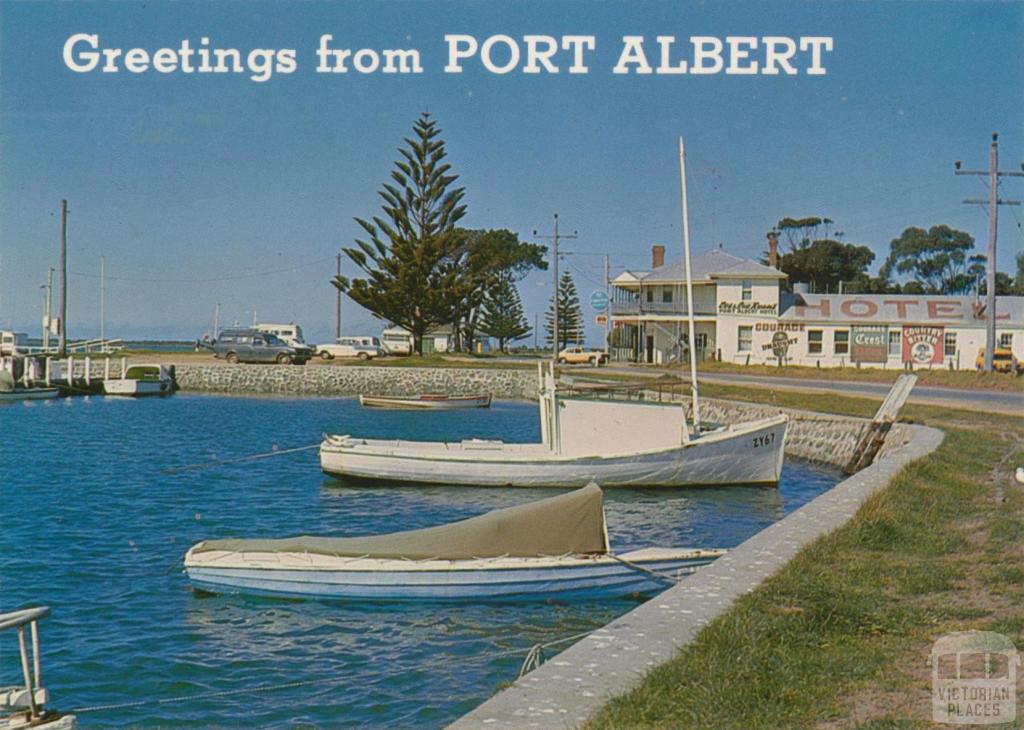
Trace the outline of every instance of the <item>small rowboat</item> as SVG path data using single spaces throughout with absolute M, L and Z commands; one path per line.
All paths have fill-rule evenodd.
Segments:
M 59 388 L 29 387 L 31 388 L 20 388 L 9 391 L 0 391 L 0 402 L 11 401 L 34 400 L 56 398 L 59 394 Z
M 359 395 L 360 404 L 366 407 L 401 409 L 427 409 L 440 410 L 474 408 L 488 408 L 491 403 L 491 395 L 452 396 L 440 394 L 423 394 L 414 396 Z
M 238 593 L 327 599 L 389 601 L 525 601 L 555 599 L 596 599 L 659 591 L 723 554 L 723 550 L 647 548 L 617 555 L 609 549 L 600 487 L 593 483 L 580 490 L 437 527 L 361 538 L 300 537 L 278 540 L 214 540 L 197 543 L 185 556 L 185 570 L 195 588 L 216 593 Z

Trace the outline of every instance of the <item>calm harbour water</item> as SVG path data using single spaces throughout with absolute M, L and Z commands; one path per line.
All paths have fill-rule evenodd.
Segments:
M 323 432 L 426 439 L 497 438 L 518 442 L 539 440 L 536 406 L 498 401 L 491 409 L 434 414 L 365 410 L 352 399 L 239 398 L 180 395 L 162 399 L 81 398 L 0 405 L 0 486 L 4 506 L 0 545 L 0 612 L 46 603 L 54 613 L 41 624 L 44 681 L 61 711 L 306 682 L 300 686 L 79 713 L 82 726 L 381 727 L 442 727 L 514 679 L 530 646 L 595 629 L 637 605 L 629 600 L 598 603 L 388 606 L 193 594 L 180 568 L 184 551 L 200 539 L 225 536 L 278 537 L 299 534 L 359 535 L 430 526 L 555 494 L 551 491 L 428 487 L 343 488 L 319 471 L 316 450 L 207 469 L 168 474 L 164 469 L 315 443 Z M 790 461 L 779 489 L 749 488 L 605 492 L 611 544 L 620 549 L 647 545 L 732 547 L 830 487 L 839 477 L 832 472 Z M 0 683 L 20 682 L 14 633 L 0 634 Z

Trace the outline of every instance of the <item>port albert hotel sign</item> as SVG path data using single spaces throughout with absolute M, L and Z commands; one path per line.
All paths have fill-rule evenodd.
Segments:
M 781 363 L 828 367 L 857 366 L 889 368 L 910 367 L 972 369 L 985 343 L 986 303 L 971 296 L 824 294 L 786 291 L 786 275 L 775 268 L 716 249 L 693 256 L 694 308 L 698 357 L 748 364 Z M 676 362 L 689 351 L 687 343 L 685 277 L 680 263 L 664 263 L 664 248 L 654 247 L 651 271 L 625 271 L 613 280 L 611 353 L 615 359 L 659 363 Z M 1016 358 L 1024 360 L 1024 297 L 998 297 L 996 311 L 998 347 L 1011 349 Z

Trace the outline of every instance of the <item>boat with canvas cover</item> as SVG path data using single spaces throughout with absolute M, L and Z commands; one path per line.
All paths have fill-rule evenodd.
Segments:
M 777 484 L 781 475 L 788 417 L 781 415 L 730 424 L 706 431 L 701 425 L 695 357 L 689 357 L 692 427 L 687 421 L 685 405 L 578 398 L 558 393 L 552 363 L 539 363 L 541 443 L 512 444 L 497 440 L 470 439 L 456 442 L 369 439 L 346 435 L 326 435 L 319 448 L 322 471 L 346 481 L 528 487 L 580 487 L 594 480 L 603 487 L 672 487 Z M 688 342 L 696 342 L 689 237 L 684 148 L 680 138 L 679 155 L 687 298 Z
M 481 601 L 496 600 L 593 599 L 659 591 L 724 553 L 720 549 L 648 548 L 615 555 L 609 548 L 601 489 L 592 483 L 583 489 L 440 526 L 369 537 L 298 537 L 283 539 L 229 539 L 201 541 L 187 552 L 183 565 L 193 586 L 213 593 L 239 593 L 308 598 L 383 601 Z
M 441 394 L 422 394 L 413 396 L 360 395 L 359 400 L 362 406 L 369 407 L 397 409 L 434 410 L 445 410 L 469 408 L 488 408 L 491 404 L 491 394 L 460 396 L 452 396 Z

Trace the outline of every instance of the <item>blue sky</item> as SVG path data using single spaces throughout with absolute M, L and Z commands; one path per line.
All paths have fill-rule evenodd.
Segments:
M 246 3 L 4 2 L 0 6 L 0 326 L 38 333 L 47 268 L 58 264 L 59 199 L 69 199 L 69 334 L 85 337 L 99 332 L 99 257 L 107 258 L 107 335 L 193 338 L 210 329 L 214 304 L 221 303 L 221 322 L 296 320 L 317 340 L 333 335 L 333 256 L 359 233 L 352 217 L 374 215 L 397 148 L 421 110 L 430 110 L 445 132 L 451 162 L 467 189 L 468 227 L 507 227 L 528 239 L 534 229 L 549 233 L 553 212 L 580 237 L 564 246 L 582 297 L 602 285 L 603 253 L 610 253 L 613 271 L 648 266 L 651 243 L 664 243 L 674 259 L 681 251 L 676 137 L 686 137 L 690 172 L 692 240 L 697 251 L 719 244 L 736 255 L 758 257 L 766 232 L 783 216 L 828 215 L 851 242 L 867 244 L 883 259 L 890 241 L 906 227 L 945 223 L 968 231 L 983 248 L 988 237 L 985 210 L 959 201 L 987 195 L 981 180 L 953 176 L 954 159 L 973 169 L 986 167 L 990 132 L 1001 132 L 1001 168 L 1016 170 L 1024 154 L 1023 4 L 986 2 L 724 2 L 517 2 Z M 624 35 L 714 36 L 833 36 L 824 76 L 645 76 L 612 74 Z M 98 33 L 102 47 L 159 49 L 206 37 L 219 47 L 297 49 L 298 70 L 257 84 L 246 74 L 73 73 L 62 62 L 62 48 L 69 35 Z M 593 34 L 598 41 L 586 75 L 492 75 L 471 61 L 463 74 L 445 74 L 445 34 Z M 335 48 L 418 48 L 425 72 L 415 75 L 314 74 L 318 38 L 331 32 Z M 1013 256 L 1024 248 L 1023 212 L 1001 208 L 999 268 L 1011 271 Z M 536 274 L 521 284 L 528 313 L 542 312 L 551 293 L 547 274 Z M 380 324 L 346 300 L 344 330 L 350 334 L 378 333 Z M 1024 199 L 1024 182 L 1008 179 L 1001 196 Z

